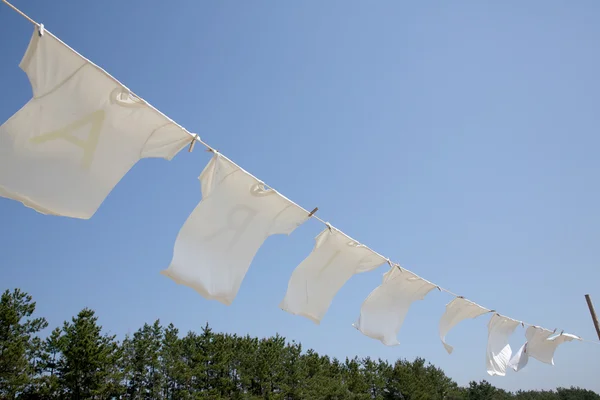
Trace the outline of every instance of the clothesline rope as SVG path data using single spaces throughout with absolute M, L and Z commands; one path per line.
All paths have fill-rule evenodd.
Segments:
M 186 133 L 191 137 L 191 144 L 199 141 L 209 152 L 219 152 L 202 140 L 198 134 L 192 133 L 157 109 L 140 96 L 138 96 L 132 91 L 106 71 L 73 49 L 53 35 L 55 39 L 59 40 L 61 43 L 102 72 L 119 85 L 127 89 L 132 95 L 136 97 L 147 106 Z M 2 0 L 6 5 L 40 29 L 43 25 L 37 22 L 12 4 L 6 0 Z M 315 214 L 316 210 L 310 211 L 288 199 L 293 204 L 307 213 L 309 217 L 315 219 L 327 227 L 332 226 L 327 222 Z M 387 258 L 376 252 L 369 247 L 365 246 L 375 254 L 383 259 L 387 260 L 391 268 L 397 267 L 400 271 L 406 270 L 424 280 L 426 280 L 413 272 L 391 261 Z M 450 295 L 456 298 L 461 297 L 455 293 L 436 284 L 437 289 Z M 579 337 L 580 341 L 600 345 L 600 341 L 588 340 Z M 520 321 L 518 322 L 524 326 L 539 326 Z M 498 313 L 494 310 L 474 303 L 481 307 L 487 309 L 491 312 Z M 190 145 L 190 152 L 194 146 Z M 268 185 L 270 188 L 275 190 L 272 186 Z M 262 181 L 255 177 L 254 178 L 262 182 Z

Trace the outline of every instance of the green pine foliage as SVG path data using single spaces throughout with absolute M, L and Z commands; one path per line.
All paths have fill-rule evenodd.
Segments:
M 85 308 L 74 317 L 42 338 L 38 335 L 48 325 L 43 318 L 32 318 L 36 305 L 28 294 L 17 289 L 3 292 L 0 302 L 0 400 L 29 399 L 107 400 L 112 399 L 145 400 L 231 399 L 314 400 L 435 400 L 600 400 L 599 394 L 580 388 L 559 388 L 554 391 L 520 391 L 513 393 L 497 388 L 486 381 L 470 382 L 469 387 L 460 387 L 440 369 L 420 358 L 411 361 L 399 360 L 392 364 L 383 360 L 348 358 L 340 360 L 308 350 L 304 352 L 300 343 L 288 342 L 279 335 L 263 339 L 214 332 L 208 324 L 199 332 L 189 332 L 183 336 L 172 323 L 165 327 L 158 321 L 143 326 L 120 342 L 113 336 L 104 333 L 93 310 Z

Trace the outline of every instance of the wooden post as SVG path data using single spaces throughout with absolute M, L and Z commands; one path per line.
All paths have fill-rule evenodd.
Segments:
M 599 340 L 600 338 L 600 325 L 597 317 L 590 297 L 588 293 L 585 296 L 592 318 Z

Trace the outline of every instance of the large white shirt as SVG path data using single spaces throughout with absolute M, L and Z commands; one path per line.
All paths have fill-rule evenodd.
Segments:
M 564 333 L 557 335 L 552 331 L 540 327 L 530 326 L 526 331 L 526 342 L 519 350 L 515 356 L 510 361 L 509 366 L 516 371 L 518 371 L 526 366 L 530 356 L 542 362 L 552 365 L 554 365 L 553 357 L 556 350 L 559 345 L 565 342 L 571 341 L 575 339 L 580 340 L 580 338 L 572 334 Z
M 236 296 L 245 275 L 256 253 L 267 237 L 274 234 L 290 234 L 300 225 L 308 219 L 308 213 L 274 190 L 264 188 L 264 184 L 217 152 L 200 175 L 202 198 L 185 222 L 176 239 L 173 256 L 170 266 L 161 272 L 178 283 L 194 289 L 205 298 L 218 301 L 229 306 Z
M 41 213 L 85 219 L 90 218 L 117 183 L 139 159 L 149 157 L 159 157 L 170 159 L 190 141 L 190 135 L 143 102 L 105 72 L 77 53 L 46 30 L 40 37 L 36 28 L 19 67 L 27 74 L 33 90 L 33 98 L 0 127 L 0 196 L 16 200 Z
M 491 318 L 488 325 L 488 340 L 486 354 L 487 371 L 489 375 L 505 376 L 507 367 L 509 363 L 512 354 L 512 350 L 508 340 L 510 336 L 514 331 L 520 322 L 495 313 Z
M 445 337 L 451 329 L 463 320 L 474 318 L 491 311 L 480 306 L 479 305 L 461 297 L 457 297 L 446 305 L 446 309 L 445 312 L 440 320 L 439 326 L 440 338 L 447 352 L 451 354 L 453 350 L 452 346 L 446 343 Z
M 315 239 L 316 243 L 311 254 L 300 263 L 293 272 L 288 284 L 286 295 L 280 304 L 280 308 L 292 314 L 303 316 L 318 324 L 324 316 L 336 294 L 353 275 L 372 270 L 383 264 L 386 260 L 365 246 L 357 242 L 340 231 L 330 226 L 322 231 Z
M 415 301 L 424 299 L 427 294 L 437 286 L 406 270 L 401 270 L 394 266 L 388 272 L 384 274 L 383 283 L 372 291 L 361 306 L 360 315 L 354 326 L 365 335 L 378 340 L 388 346 L 398 345 L 397 335 L 409 310 L 411 304 Z

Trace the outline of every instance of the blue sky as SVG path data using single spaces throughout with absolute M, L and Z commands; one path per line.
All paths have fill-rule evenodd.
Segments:
M 15 0 L 15 5 L 179 123 L 195 133 L 250 172 L 306 208 L 319 207 L 319 215 L 358 240 L 427 279 L 510 317 L 594 339 L 595 334 L 583 295 L 589 292 L 600 308 L 600 245 L 600 214 L 598 108 L 600 57 L 598 52 L 600 3 L 596 1 L 458 2 L 263 1 L 243 2 L 108 0 L 102 2 Z M 210 157 L 198 146 L 192 154 L 183 151 L 172 161 L 142 160 L 124 177 L 89 221 L 43 216 L 11 200 L 0 199 L 0 289 L 19 287 L 33 295 L 52 329 L 86 306 L 95 309 L 105 329 L 120 336 L 156 319 L 175 323 L 183 332 L 200 329 L 207 321 L 218 331 L 263 336 L 279 333 L 321 353 L 341 358 L 354 355 L 388 359 L 425 357 L 462 384 L 482 378 L 508 390 L 577 385 L 599 391 L 600 346 L 587 343 L 567 343 L 557 349 L 554 367 L 532 360 L 525 370 L 495 379 L 485 373 L 486 316 L 462 323 L 447 336 L 456 351 L 449 357 L 438 338 L 438 323 L 450 296 L 435 291 L 412 307 L 399 334 L 400 346 L 388 348 L 353 329 L 363 299 L 379 284 L 386 267 L 353 277 L 336 296 L 321 326 L 279 310 L 292 270 L 311 250 L 322 225 L 313 219 L 288 236 L 271 236 L 259 251 L 232 306 L 206 300 L 158 273 L 169 265 L 176 233 L 201 197 L 198 176 Z M 5 121 L 32 96 L 29 81 L 18 67 L 33 27 L 6 6 L 0 6 L 0 121 Z M 518 328 L 510 341 L 515 349 L 523 342 L 524 329 Z

